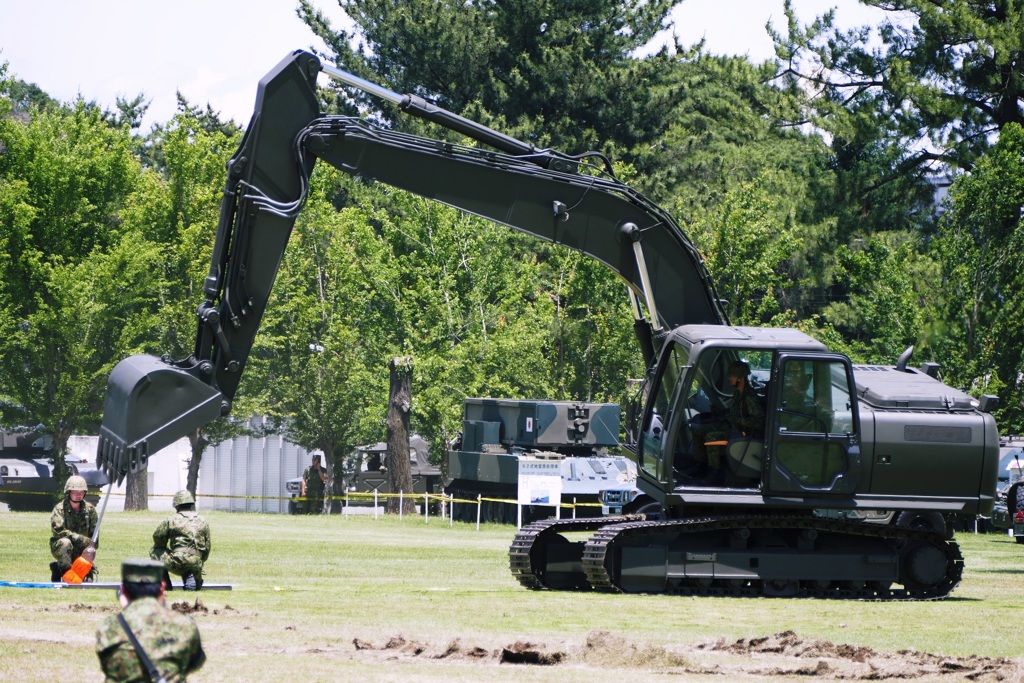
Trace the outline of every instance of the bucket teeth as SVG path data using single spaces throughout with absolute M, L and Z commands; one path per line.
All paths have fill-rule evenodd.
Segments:
M 228 403 L 217 389 L 181 368 L 151 356 L 137 355 L 121 361 L 112 371 L 108 381 L 103 420 L 100 430 L 97 455 L 98 467 L 119 485 L 128 473 L 137 473 L 145 469 L 149 456 L 220 416 Z
M 135 448 L 126 448 L 120 439 L 103 434 L 101 429 L 101 434 L 99 438 L 97 462 L 98 468 L 106 474 L 110 480 L 119 485 L 128 473 L 134 474 L 144 469 L 148 461 L 148 454 L 145 441 Z

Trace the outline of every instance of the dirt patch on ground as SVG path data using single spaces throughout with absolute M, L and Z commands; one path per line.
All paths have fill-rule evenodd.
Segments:
M 176 601 L 171 604 L 171 609 L 182 614 L 189 615 L 203 614 L 204 615 L 209 613 L 209 609 L 203 604 L 201 598 L 197 598 L 192 604 L 186 601 Z
M 907 650 L 892 652 L 878 652 L 870 648 L 832 643 L 828 641 L 800 638 L 790 630 L 767 637 L 743 639 L 730 643 L 719 641 L 713 644 L 700 646 L 701 649 L 742 655 L 763 662 L 763 666 L 748 672 L 761 675 L 792 674 L 812 676 L 819 679 L 879 680 L 896 679 L 910 680 L 919 679 L 935 680 L 939 679 L 981 681 L 1018 681 L 1024 674 L 1024 667 L 1020 661 L 1003 658 L 963 657 L 950 657 Z M 804 662 L 796 665 L 782 665 L 781 660 Z M 781 661 L 772 662 L 773 656 Z
M 589 633 L 584 645 L 576 647 L 552 647 L 544 644 L 519 641 L 497 648 L 466 645 L 455 639 L 442 646 L 395 636 L 377 644 L 357 637 L 352 641 L 358 656 L 392 659 L 415 658 L 476 661 L 482 664 L 540 666 L 570 665 L 604 669 L 621 668 L 639 673 L 643 671 L 711 678 L 718 680 L 778 678 L 817 680 L 881 681 L 890 680 L 1004 682 L 1024 681 L 1024 659 L 971 657 L 949 657 L 913 651 L 879 652 L 867 647 L 801 638 L 789 631 L 762 637 L 679 645 L 668 648 L 640 645 L 602 631 Z
M 79 603 L 73 603 L 64 608 L 57 609 L 54 611 L 61 611 L 65 609 L 75 613 L 111 613 L 117 611 L 119 607 L 115 604 L 111 605 L 91 605 Z M 50 608 L 44 608 L 44 611 L 50 611 Z

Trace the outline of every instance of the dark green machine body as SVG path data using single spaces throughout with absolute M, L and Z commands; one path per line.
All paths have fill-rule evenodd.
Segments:
M 579 588 L 696 595 L 769 595 L 867 599 L 931 599 L 946 596 L 960 580 L 963 562 L 946 524 L 955 515 L 986 515 L 993 509 L 999 442 L 995 421 L 969 396 L 920 371 L 904 366 L 858 366 L 796 330 L 718 326 L 681 326 L 668 335 L 627 428 L 629 450 L 638 462 L 640 488 L 647 493 L 624 512 L 645 512 L 647 516 L 589 528 L 544 521 L 522 530 L 510 549 L 513 574 L 530 588 Z M 748 362 L 766 413 L 764 434 L 731 435 L 721 454 L 728 469 L 725 479 L 712 485 L 690 476 L 702 420 L 725 413 L 732 398 L 726 371 L 737 360 Z M 594 531 L 589 541 L 568 543 L 564 531 Z M 888 524 L 856 522 L 858 516 L 879 518 Z
M 998 439 L 990 408 L 934 378 L 932 368 L 914 370 L 902 359 L 892 366 L 859 367 L 798 331 L 731 327 L 698 249 L 667 211 L 614 177 L 611 163 L 598 153 L 570 155 L 515 140 L 410 95 L 399 95 L 323 64 L 314 55 L 296 50 L 259 83 L 253 119 L 228 167 L 216 239 L 198 315 L 194 353 L 180 362 L 137 355 L 120 362 L 110 375 L 97 463 L 116 480 L 144 467 L 150 454 L 229 411 L 316 161 L 417 194 L 584 253 L 622 277 L 634 312 L 636 334 L 649 372 L 635 403 L 627 407 L 625 450 L 637 468 L 640 494 L 628 509 L 645 517 L 534 523 L 521 531 L 509 551 L 512 573 L 526 586 L 678 593 L 924 599 L 944 596 L 958 583 L 963 563 L 943 521 L 950 515 L 989 514 L 995 490 Z M 749 361 L 767 414 L 764 432 L 730 439 L 721 447 L 729 476 L 714 486 L 689 477 L 704 418 L 721 418 L 733 397 L 725 376 L 729 361 Z M 473 147 L 386 130 L 359 118 L 320 115 L 315 79 L 321 71 L 476 141 Z M 793 395 L 786 379 L 799 368 L 811 379 Z M 587 542 L 569 542 L 564 531 L 592 531 Z M 895 524 L 867 524 L 860 516 L 892 520 Z

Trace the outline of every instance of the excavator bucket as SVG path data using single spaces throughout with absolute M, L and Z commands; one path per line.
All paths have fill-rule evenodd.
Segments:
M 190 374 L 152 356 L 136 355 L 121 361 L 109 375 L 102 425 L 100 429 L 97 457 L 97 466 L 119 485 L 128 472 L 136 473 L 145 467 L 149 456 L 221 415 L 224 398 L 220 392 Z

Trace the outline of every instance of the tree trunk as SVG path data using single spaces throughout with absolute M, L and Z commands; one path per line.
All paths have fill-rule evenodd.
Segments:
M 128 473 L 126 481 L 124 511 L 148 511 L 148 485 L 147 481 L 148 467 L 136 473 Z
M 387 419 L 387 462 L 390 487 L 392 493 L 405 492 L 403 513 L 415 514 L 415 502 L 413 497 L 409 447 L 409 426 L 411 406 L 411 386 L 412 358 L 408 357 L 392 358 L 390 365 L 390 395 Z M 399 499 L 396 497 L 387 499 L 386 513 L 399 513 Z
M 53 464 L 53 477 L 57 486 L 55 499 L 60 500 L 64 497 L 64 487 L 72 472 L 66 461 L 66 457 L 68 450 L 68 442 L 72 431 L 63 426 L 63 420 L 61 422 L 54 431 L 54 446 L 52 458 Z
M 328 484 L 325 490 L 330 499 L 328 509 L 330 513 L 341 514 L 345 490 L 342 449 L 336 448 L 324 448 L 324 458 L 327 470 Z
M 188 435 L 191 451 L 191 455 L 188 467 L 187 482 L 186 487 L 195 497 L 198 484 L 198 479 L 200 467 L 204 451 L 210 442 L 204 436 L 201 428 L 195 430 Z

